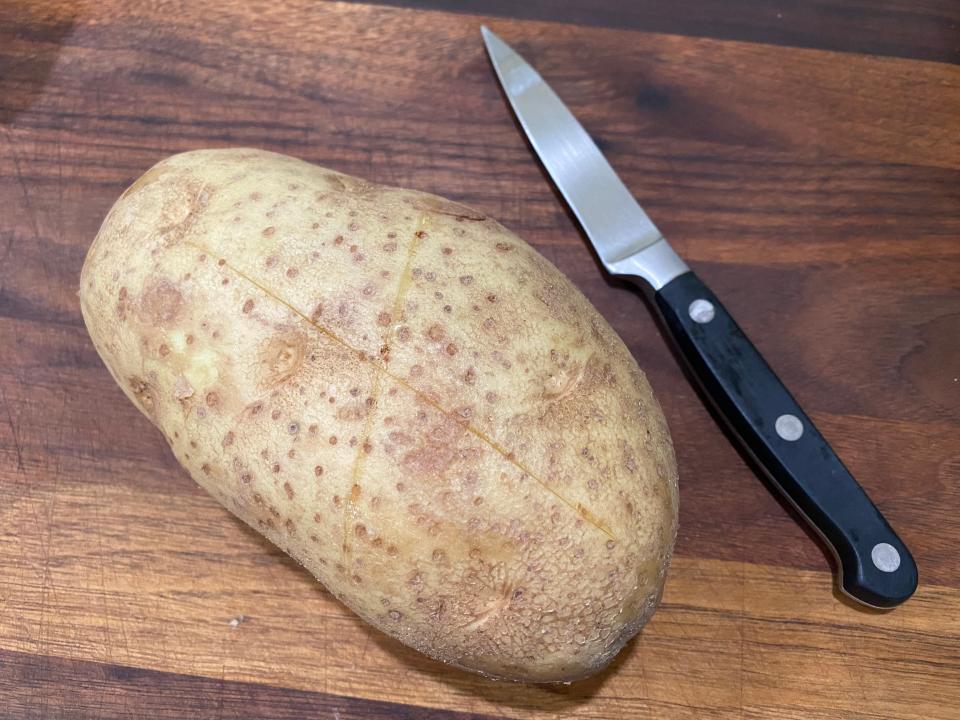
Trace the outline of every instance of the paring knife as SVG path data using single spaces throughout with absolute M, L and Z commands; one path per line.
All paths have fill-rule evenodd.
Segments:
M 918 574 L 913 556 L 717 298 L 675 252 L 621 181 L 585 130 L 536 71 L 487 27 L 481 29 L 490 59 L 511 106 L 537 155 L 577 218 L 607 271 L 642 283 L 701 387 L 745 448 L 783 494 L 821 536 L 837 558 L 838 587 L 851 598 L 870 606 L 889 609 L 907 600 L 917 588 Z

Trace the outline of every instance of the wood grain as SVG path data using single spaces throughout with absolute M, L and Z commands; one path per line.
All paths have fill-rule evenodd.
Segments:
M 226 680 L 222 678 L 185 675 L 131 667 L 0 650 L 0 687 L 10 690 L 4 693 L 4 717 L 41 718 L 45 720 L 71 720 L 93 716 L 91 710 L 95 707 L 98 720 L 151 717 L 160 720 L 179 720 L 189 708 L 190 717 L 245 720 L 254 717 L 300 720 L 306 717 L 328 717 L 343 720 L 362 720 L 386 718 L 393 720 L 493 720 L 493 716 L 434 709 L 249 683 Z
M 958 63 L 960 57 L 960 6 L 947 0 L 935 0 L 919 3 L 902 0 L 884 0 L 865 5 L 854 0 L 793 0 L 771 3 L 760 0 L 686 0 L 682 2 L 665 3 L 654 0 L 634 0 L 630 2 L 596 2 L 592 0 L 529 0 L 522 2 L 507 0 L 380 0 L 377 4 L 566 23 L 575 25 L 598 26 L 792 46 Z
M 172 717 L 188 706 L 196 717 L 415 717 L 589 717 L 952 718 L 960 704 L 960 580 L 955 559 L 960 523 L 960 71 L 946 61 L 953 6 L 884 4 L 868 12 L 848 3 L 790 5 L 792 37 L 770 33 L 747 0 L 735 6 L 727 25 L 693 20 L 693 9 L 599 3 L 592 21 L 582 6 L 467 4 L 468 11 L 524 16 L 519 19 L 336 3 L 100 3 L 0 1 L 0 439 L 0 717 Z M 496 684 L 439 666 L 361 624 L 289 560 L 229 516 L 187 479 L 149 423 L 124 399 L 95 354 L 80 319 L 75 290 L 84 254 L 114 198 L 152 163 L 177 150 L 243 144 L 286 152 L 357 175 L 440 193 L 484 209 L 532 242 L 580 287 L 621 334 L 652 381 L 672 429 L 681 471 L 681 531 L 664 607 L 609 671 L 585 683 L 551 689 Z M 511 120 L 477 37 L 483 19 L 534 62 L 592 133 L 656 221 L 731 310 L 913 550 L 922 574 L 918 596 L 891 614 L 866 613 L 834 597 L 825 553 L 742 460 L 694 393 L 638 294 L 604 277 Z M 802 45 L 901 57 L 881 57 L 784 46 Z

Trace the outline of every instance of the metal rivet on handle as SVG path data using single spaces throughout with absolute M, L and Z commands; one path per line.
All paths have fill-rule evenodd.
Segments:
M 895 571 L 899 568 L 901 560 L 899 553 L 896 548 L 887 543 L 878 543 L 871 549 L 871 558 L 876 568 L 884 572 L 890 573 Z
M 792 442 L 797 440 L 803 435 L 803 425 L 800 419 L 791 414 L 783 414 L 776 419 L 775 424 L 775 431 L 781 439 Z
M 689 316 L 696 322 L 700 324 L 705 324 L 710 322 L 715 316 L 715 308 L 713 304 L 707 300 L 703 299 L 696 299 L 689 305 L 688 312 Z

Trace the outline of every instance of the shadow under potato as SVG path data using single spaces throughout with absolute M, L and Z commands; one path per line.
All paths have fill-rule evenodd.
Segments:
M 82 9 L 81 3 L 52 3 L 29 0 L 0 0 L 0 125 L 9 125 L 23 111 L 31 107 L 43 91 L 63 44 L 73 29 L 78 12 Z

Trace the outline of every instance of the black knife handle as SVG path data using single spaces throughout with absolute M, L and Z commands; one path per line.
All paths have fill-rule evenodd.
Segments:
M 917 588 L 919 572 L 909 551 L 718 299 L 692 271 L 675 278 L 656 293 L 656 304 L 681 351 L 704 390 L 744 446 L 783 493 L 830 546 L 838 560 L 839 586 L 844 592 L 861 602 L 878 608 L 891 608 L 907 600 Z

